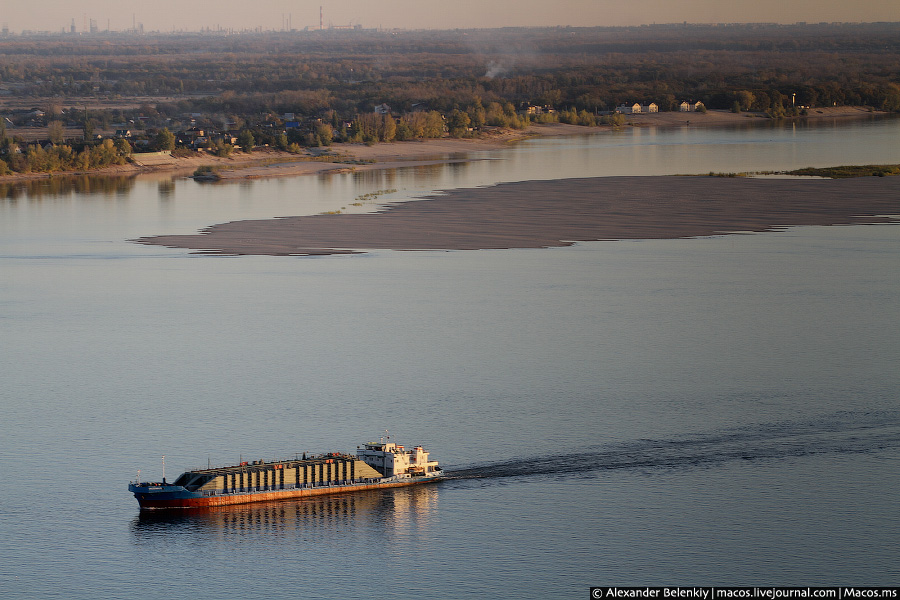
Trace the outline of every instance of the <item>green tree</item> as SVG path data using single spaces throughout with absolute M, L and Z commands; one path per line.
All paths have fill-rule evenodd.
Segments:
M 408 120 L 402 117 L 397 124 L 397 130 L 396 134 L 395 139 L 399 141 L 403 141 L 413 139 L 412 129 L 409 125 Z
M 480 99 L 476 99 L 476 103 L 471 107 L 469 108 L 467 112 L 470 118 L 471 126 L 477 129 L 483 127 L 486 122 L 486 112 L 482 104 Z
M 216 156 L 223 157 L 227 157 L 231 155 L 235 147 L 230 144 L 225 143 L 223 139 L 218 139 L 213 145 L 213 150 Z M 285 149 L 287 146 L 285 144 Z
M 116 153 L 121 157 L 127 157 L 132 156 L 133 150 L 130 144 L 127 140 L 123 138 L 115 139 L 115 145 Z
M 252 133 L 249 129 L 245 129 L 240 132 L 238 139 L 238 144 L 244 152 L 248 153 L 252 153 L 255 144 L 255 140 Z
M 316 136 L 320 139 L 321 145 L 330 146 L 332 143 L 334 135 L 334 130 L 331 124 L 325 123 L 319 123 L 316 127 Z
M 739 90 L 736 95 L 741 111 L 749 111 L 754 104 L 756 98 L 754 94 L 749 91 L 745 90 Z
M 464 137 L 468 135 L 468 130 L 471 120 L 467 113 L 456 109 L 454 109 L 449 116 L 447 124 L 449 133 L 451 137 Z
M 158 151 L 170 151 L 175 149 L 175 135 L 166 128 L 164 128 L 157 133 L 151 146 Z

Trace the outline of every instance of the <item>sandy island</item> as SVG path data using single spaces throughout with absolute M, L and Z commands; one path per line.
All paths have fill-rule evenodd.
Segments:
M 549 247 L 593 240 L 699 237 L 734 232 L 756 232 L 796 225 L 823 225 L 887 222 L 885 215 L 900 215 L 900 177 L 841 180 L 719 178 L 715 177 L 615 177 L 508 183 L 486 188 L 452 190 L 446 195 L 392 205 L 375 214 L 318 215 L 216 224 L 197 234 L 143 237 L 136 242 L 228 254 L 305 255 L 346 253 L 370 249 L 433 250 Z M 532 126 L 524 132 L 497 130 L 477 139 L 443 139 L 375 144 L 338 144 L 323 150 L 328 156 L 299 156 L 268 150 L 222 158 L 210 155 L 178 159 L 150 167 L 131 164 L 95 171 L 88 174 L 126 176 L 155 171 L 160 176 L 184 176 L 205 165 L 218 165 L 225 180 L 403 167 L 471 160 L 473 152 L 500 148 L 527 137 L 591 134 L 610 129 L 557 124 Z M 705 113 L 670 112 L 629 116 L 627 123 L 635 127 L 734 126 L 767 121 L 762 114 L 712 111 Z M 856 107 L 812 109 L 807 119 L 846 119 L 872 117 L 872 110 Z M 49 177 L 45 174 L 0 177 L 0 183 Z
M 454 190 L 444 195 L 389 206 L 376 214 L 332 214 L 234 222 L 211 226 L 198 234 L 145 237 L 135 241 L 210 253 L 278 255 L 324 255 L 379 249 L 404 250 L 453 250 L 550 247 L 568 245 L 578 241 L 699 237 L 739 232 L 758 232 L 799 225 L 827 225 L 893 222 L 887 215 L 900 215 L 900 176 L 844 180 L 804 179 L 760 179 L 709 177 L 612 177 L 507 183 L 485 188 Z M 521 133 L 505 132 L 492 138 L 472 140 L 448 139 L 373 145 L 342 145 L 339 151 L 343 157 L 368 162 L 358 165 L 323 162 L 274 162 L 245 166 L 223 172 L 226 179 L 294 175 L 348 169 L 378 169 L 453 161 L 456 154 L 500 147 L 523 137 Z M 707 113 L 660 113 L 628 117 L 631 126 L 720 126 L 759 122 L 760 115 L 711 111 Z M 570 135 L 596 132 L 601 129 L 558 124 L 532 127 L 526 135 Z M 811 118 L 852 118 L 872 115 L 866 108 L 819 109 Z
M 785 179 L 665 176 L 661 177 L 608 177 L 508 183 L 482 188 L 452 190 L 444 195 L 392 205 L 375 214 L 330 214 L 232 222 L 210 227 L 198 234 L 144 237 L 137 242 L 216 253 L 275 255 L 316 255 L 346 253 L 375 249 L 408 250 L 455 250 L 553 247 L 580 241 L 634 239 L 662 239 L 707 236 L 739 232 L 758 232 L 799 225 L 869 224 L 895 222 L 885 215 L 900 215 L 900 177 L 872 177 L 853 179 Z

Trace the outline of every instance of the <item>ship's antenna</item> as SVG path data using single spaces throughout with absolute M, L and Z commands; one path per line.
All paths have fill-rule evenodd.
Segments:
M 163 455 L 162 458 L 162 467 L 163 483 L 165 483 L 165 455 Z
M 137 471 L 137 479 L 136 483 L 140 484 L 140 475 L 141 471 L 139 468 Z

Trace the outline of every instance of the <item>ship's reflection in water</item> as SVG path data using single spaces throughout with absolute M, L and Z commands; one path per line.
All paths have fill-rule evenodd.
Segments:
M 409 533 L 427 524 L 435 512 L 439 496 L 438 483 L 397 489 L 369 491 L 332 496 L 322 496 L 305 499 L 172 511 L 141 511 L 132 522 L 131 528 L 136 542 L 152 542 L 157 539 L 176 537 L 180 534 L 198 534 L 205 537 L 215 536 L 224 538 L 257 534 L 268 535 L 291 536 L 301 532 L 303 537 L 324 538 L 337 533 L 351 533 L 358 530 L 374 530 L 384 535 Z

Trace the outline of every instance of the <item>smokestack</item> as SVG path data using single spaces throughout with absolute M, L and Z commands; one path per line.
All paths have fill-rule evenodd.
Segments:
M 320 30 L 324 30 L 324 23 L 323 10 L 323 6 L 320 5 Z

